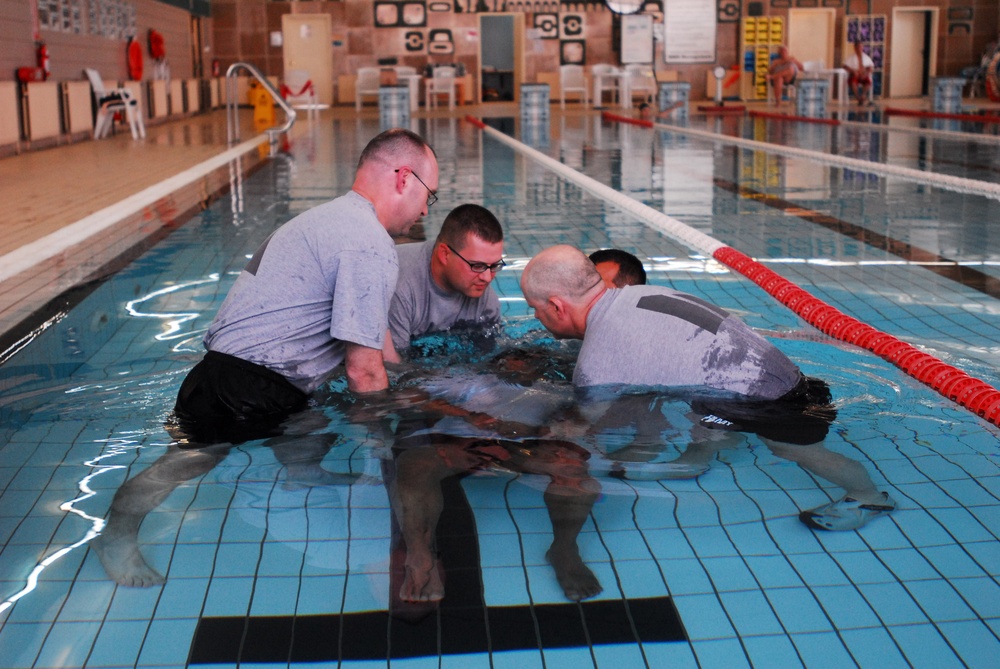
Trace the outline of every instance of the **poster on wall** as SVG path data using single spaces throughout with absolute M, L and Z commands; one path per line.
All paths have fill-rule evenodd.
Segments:
M 665 31 L 664 54 L 664 62 L 677 64 L 690 63 L 715 63 L 717 18 L 715 4 L 701 0 L 664 0 Z
M 653 40 L 652 17 L 644 14 L 635 14 L 621 16 L 621 60 L 622 64 L 635 63 L 649 64 L 653 62 Z

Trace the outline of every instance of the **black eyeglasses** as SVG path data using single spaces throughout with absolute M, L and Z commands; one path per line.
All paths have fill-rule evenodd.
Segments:
M 502 259 L 492 264 L 490 264 L 483 262 L 473 262 L 466 259 L 453 248 L 449 244 L 445 244 L 452 252 L 466 263 L 474 273 L 479 274 L 486 272 L 488 270 L 495 274 L 506 265 L 506 262 Z
M 428 191 L 428 195 L 426 204 L 428 208 L 430 207 L 438 201 L 438 197 L 435 192 L 430 189 L 411 168 L 410 172 L 424 187 Z M 397 173 L 401 170 L 396 168 L 395 172 Z

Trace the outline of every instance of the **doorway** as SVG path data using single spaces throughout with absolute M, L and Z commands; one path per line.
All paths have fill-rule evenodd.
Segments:
M 524 13 L 478 14 L 479 22 L 480 46 L 478 56 L 478 73 L 477 102 L 488 102 L 519 101 L 520 86 L 524 76 Z
M 897 8 L 893 10 L 889 71 L 889 84 L 890 98 L 920 97 L 928 94 L 930 77 L 936 70 L 937 47 L 935 38 L 938 28 L 938 8 Z
M 327 14 L 287 14 L 282 16 L 283 64 L 285 75 L 291 70 L 305 70 L 314 86 L 319 104 L 329 106 L 333 104 L 333 56 L 331 40 L 331 17 Z

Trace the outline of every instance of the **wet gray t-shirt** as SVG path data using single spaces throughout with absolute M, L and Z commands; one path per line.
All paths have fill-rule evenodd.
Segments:
M 792 389 L 802 377 L 798 367 L 783 353 L 737 318 L 720 308 L 691 295 L 658 286 L 633 286 L 622 289 L 609 289 L 595 304 L 588 315 L 586 332 L 574 373 L 574 384 L 581 387 L 616 384 L 650 386 L 679 386 L 702 387 L 735 393 L 757 399 L 776 399 Z
M 210 350 L 229 354 L 274 370 L 306 393 L 314 391 L 345 358 L 345 341 L 381 350 L 388 325 L 387 312 L 399 270 L 394 242 L 379 222 L 372 204 L 354 191 L 303 213 L 277 229 L 258 249 L 233 286 L 205 336 L 205 346 Z
M 430 263 L 435 241 L 428 241 L 417 244 L 408 244 L 398 247 L 399 265 L 399 276 L 391 302 L 389 316 L 389 326 L 394 346 L 400 353 L 409 347 L 411 338 L 434 332 L 446 331 L 458 325 L 475 325 L 488 326 L 498 322 L 500 313 L 499 300 L 492 287 L 488 287 L 480 298 L 471 298 L 458 292 L 446 293 L 433 280 L 430 270 Z

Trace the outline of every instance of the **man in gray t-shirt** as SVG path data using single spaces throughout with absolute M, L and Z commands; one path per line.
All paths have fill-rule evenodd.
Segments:
M 498 323 L 500 314 L 499 299 L 490 284 L 503 265 L 503 232 L 500 223 L 492 213 L 478 204 L 462 204 L 448 214 L 436 239 L 432 242 L 403 245 L 398 248 L 399 274 L 389 311 L 389 331 L 384 350 L 386 361 L 400 361 L 400 354 L 409 347 L 411 338 L 435 332 L 443 332 L 458 326 L 489 326 Z
M 878 491 L 862 465 L 821 445 L 836 414 L 828 387 L 821 380 L 807 378 L 781 351 L 728 312 L 691 295 L 657 286 L 631 286 L 619 290 L 607 288 L 593 263 L 580 250 L 564 245 L 547 248 L 525 265 L 520 284 L 528 305 L 543 325 L 557 337 L 583 339 L 573 377 L 575 387 L 627 390 L 619 387 L 681 387 L 692 390 L 692 409 L 703 416 L 700 427 L 755 432 L 773 452 L 846 489 L 843 499 L 799 515 L 806 524 L 818 529 L 852 530 L 895 506 L 888 494 Z
M 382 355 L 388 324 L 388 309 L 398 273 L 398 261 L 392 236 L 405 234 L 437 199 L 438 165 L 434 152 L 420 136 L 399 127 L 379 134 L 363 149 L 350 193 L 303 213 L 280 227 L 259 247 L 234 284 L 205 336 L 206 356 L 185 378 L 174 411 L 179 424 L 200 441 L 239 441 L 274 434 L 286 417 L 306 407 L 307 397 L 343 363 L 349 388 L 356 392 L 379 391 L 389 386 Z

